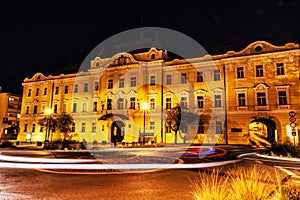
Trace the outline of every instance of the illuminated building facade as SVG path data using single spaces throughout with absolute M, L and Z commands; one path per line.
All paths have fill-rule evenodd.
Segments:
M 16 139 L 19 131 L 19 125 L 22 101 L 21 96 L 15 94 L 7 93 L 0 93 L 0 121 L 1 125 L 0 132 L 1 140 Z
M 299 113 L 299 45 L 291 43 L 281 46 L 275 46 L 263 41 L 258 41 L 251 44 L 240 52 L 229 51 L 226 54 L 168 61 L 163 60 L 164 51 L 152 48 L 147 52 L 134 54 L 126 53 L 120 53 L 110 58 L 103 59 L 98 56 L 90 62 L 89 70 L 77 73 L 47 77 L 40 73 L 35 74 L 31 79 L 25 79 L 23 85 L 24 89 L 20 124 L 21 128 L 18 140 L 23 141 L 43 141 L 45 137 L 45 130 L 38 125 L 38 119 L 43 117 L 45 108 L 52 108 L 52 115 L 62 112 L 72 113 L 75 121 L 74 129 L 67 139 L 74 140 L 84 140 L 89 143 L 154 143 L 227 143 L 248 144 L 250 139 L 256 136 L 271 143 L 276 142 L 282 143 L 294 140 L 298 142 L 298 128 L 290 126 L 289 115 L 290 110 Z M 52 140 L 58 140 L 62 138 L 61 133 L 53 133 Z M 174 108 L 181 108 L 181 120 L 178 120 L 178 111 Z M 296 132 L 296 136 L 292 136 L 292 132 Z

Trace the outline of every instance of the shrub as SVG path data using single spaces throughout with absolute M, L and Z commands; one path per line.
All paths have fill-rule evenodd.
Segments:
M 246 167 L 238 167 L 228 171 L 230 173 L 222 174 L 218 171 L 214 170 L 210 173 L 200 173 L 199 178 L 195 181 L 192 182 L 192 194 L 194 199 L 201 200 L 199 199 L 208 200 L 255 200 L 284 200 L 288 199 L 292 200 L 296 200 L 300 199 L 300 186 L 289 182 L 283 184 L 277 171 L 271 172 L 266 168 L 262 168 L 257 165 Z

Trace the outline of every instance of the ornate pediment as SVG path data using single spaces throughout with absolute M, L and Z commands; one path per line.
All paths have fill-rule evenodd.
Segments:
M 238 52 L 232 51 L 228 51 L 226 54 L 218 55 L 213 56 L 213 59 L 220 59 L 230 57 L 235 57 L 251 55 L 256 54 L 266 53 L 273 52 L 290 50 L 295 49 L 299 49 L 299 44 L 289 43 L 288 43 L 283 46 L 278 46 L 272 45 L 272 44 L 265 41 L 256 41 L 247 46 L 244 50 Z
M 112 57 L 108 65 L 108 67 L 119 66 L 123 65 L 138 64 L 138 61 L 135 60 L 131 54 L 127 53 L 120 53 Z

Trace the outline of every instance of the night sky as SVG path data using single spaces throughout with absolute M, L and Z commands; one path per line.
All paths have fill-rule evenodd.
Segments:
M 0 54 L 1 62 L 0 84 L 3 92 L 22 94 L 22 82 L 27 77 L 31 77 L 37 72 L 41 72 L 47 75 L 64 67 L 75 64 L 80 64 L 90 51 L 106 39 L 120 32 L 139 27 L 160 27 L 172 29 L 188 35 L 204 47 L 210 54 L 225 53 L 229 50 L 240 51 L 253 41 L 264 40 L 276 45 L 283 45 L 288 42 L 300 43 L 300 1 L 296 0 L 238 1 L 213 0 L 207 1 L 108 1 L 66 1 L 62 3 L 42 1 L 12 1 L 0 4 Z

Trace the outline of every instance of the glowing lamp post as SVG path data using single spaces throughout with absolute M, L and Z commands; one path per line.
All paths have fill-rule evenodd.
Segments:
M 144 116 L 144 120 L 143 123 L 144 121 L 143 126 L 143 146 L 145 143 L 145 137 L 146 133 L 145 129 L 146 125 L 145 127 L 146 120 L 146 116 L 145 113 L 147 109 L 148 111 L 148 103 L 147 102 L 143 102 L 141 106 L 143 111 Z

